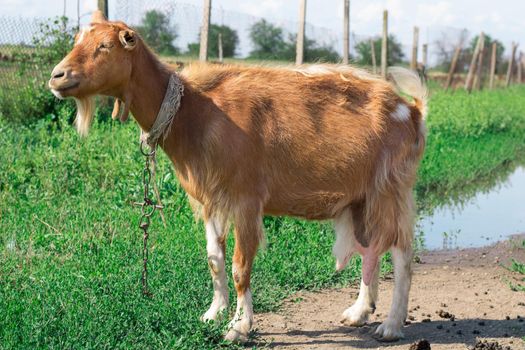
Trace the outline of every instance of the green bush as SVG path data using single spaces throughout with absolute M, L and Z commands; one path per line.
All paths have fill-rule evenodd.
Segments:
M 38 34 L 36 34 L 30 47 L 19 45 L 13 49 L 11 62 L 4 63 L 3 78 L 7 85 L 0 90 L 0 118 L 15 122 L 30 123 L 43 117 L 50 118 L 67 115 L 71 119 L 74 114 L 74 104 L 70 101 L 64 103 L 57 100 L 47 88 L 47 84 L 52 68 L 72 49 L 74 28 L 69 27 L 66 16 L 40 23 Z

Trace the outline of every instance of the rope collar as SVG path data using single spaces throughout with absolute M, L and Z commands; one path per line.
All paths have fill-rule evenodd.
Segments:
M 167 136 L 176 115 L 180 107 L 181 99 L 184 94 L 184 87 L 181 80 L 176 74 L 171 74 L 164 98 L 154 123 L 149 132 L 141 131 L 141 141 L 146 143 L 153 148 L 157 145 L 161 137 L 163 141 Z

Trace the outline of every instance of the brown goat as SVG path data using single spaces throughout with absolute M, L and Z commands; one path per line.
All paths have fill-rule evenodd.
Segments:
M 214 286 L 213 302 L 202 320 L 214 320 L 229 305 L 225 267 L 225 239 L 230 221 L 234 224 L 235 246 L 233 261 L 233 277 L 237 295 L 237 310 L 225 338 L 244 341 L 251 328 L 253 316 L 250 283 L 252 263 L 263 237 L 262 215 L 287 215 L 316 220 L 334 220 L 336 236 L 334 251 L 337 269 L 343 269 L 353 253 L 358 252 L 363 256 L 363 278 L 357 302 L 343 313 L 343 320 L 353 326 L 363 325 L 374 311 L 378 285 L 378 257 L 389 249 L 392 253 L 395 273 L 395 290 L 390 315 L 375 331 L 384 341 L 400 338 L 407 312 L 413 232 L 413 203 L 412 192 L 417 166 L 422 155 L 425 142 L 424 120 L 426 91 L 417 75 L 404 69 L 392 69 L 391 73 L 398 87 L 414 98 L 414 104 L 399 96 L 392 84 L 355 68 L 325 65 L 296 68 L 272 68 L 191 64 L 177 74 L 159 61 L 136 33 L 124 23 L 107 21 L 95 12 L 93 23 L 77 35 L 74 48 L 54 69 L 49 85 L 55 95 L 61 98 L 74 97 L 78 107 L 76 125 L 81 134 L 87 133 L 93 114 L 93 96 L 101 94 L 118 97 L 123 120 L 131 112 L 142 129 L 147 132 L 155 122 L 171 76 L 176 74 L 185 88 L 180 107 L 160 144 L 175 166 L 179 181 L 190 197 L 201 206 L 206 229 L 208 259 Z

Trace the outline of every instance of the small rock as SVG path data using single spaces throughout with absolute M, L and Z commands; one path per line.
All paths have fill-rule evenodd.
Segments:
M 431 347 L 429 341 L 425 339 L 421 339 L 410 345 L 409 350 L 431 350 Z
M 507 315 L 505 318 L 506 320 L 510 320 L 510 316 Z
M 478 321 L 478 325 L 483 326 L 485 326 L 485 322 L 484 321 L 480 321 L 479 323 Z
M 437 312 L 439 317 L 447 319 L 451 319 L 456 317 L 452 314 L 442 309 Z
M 426 323 L 428 323 L 432 321 L 428 318 L 425 318 L 424 320 L 423 318 L 421 322 Z
M 440 324 L 439 326 L 438 324 L 436 328 L 439 329 L 443 329 L 443 325 Z

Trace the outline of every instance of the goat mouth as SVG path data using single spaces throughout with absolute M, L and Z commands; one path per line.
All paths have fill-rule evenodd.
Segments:
M 70 90 L 79 86 L 80 84 L 80 82 L 73 82 L 69 84 L 69 85 L 57 87 L 52 87 L 52 89 L 58 92 L 64 92 L 68 90 Z

